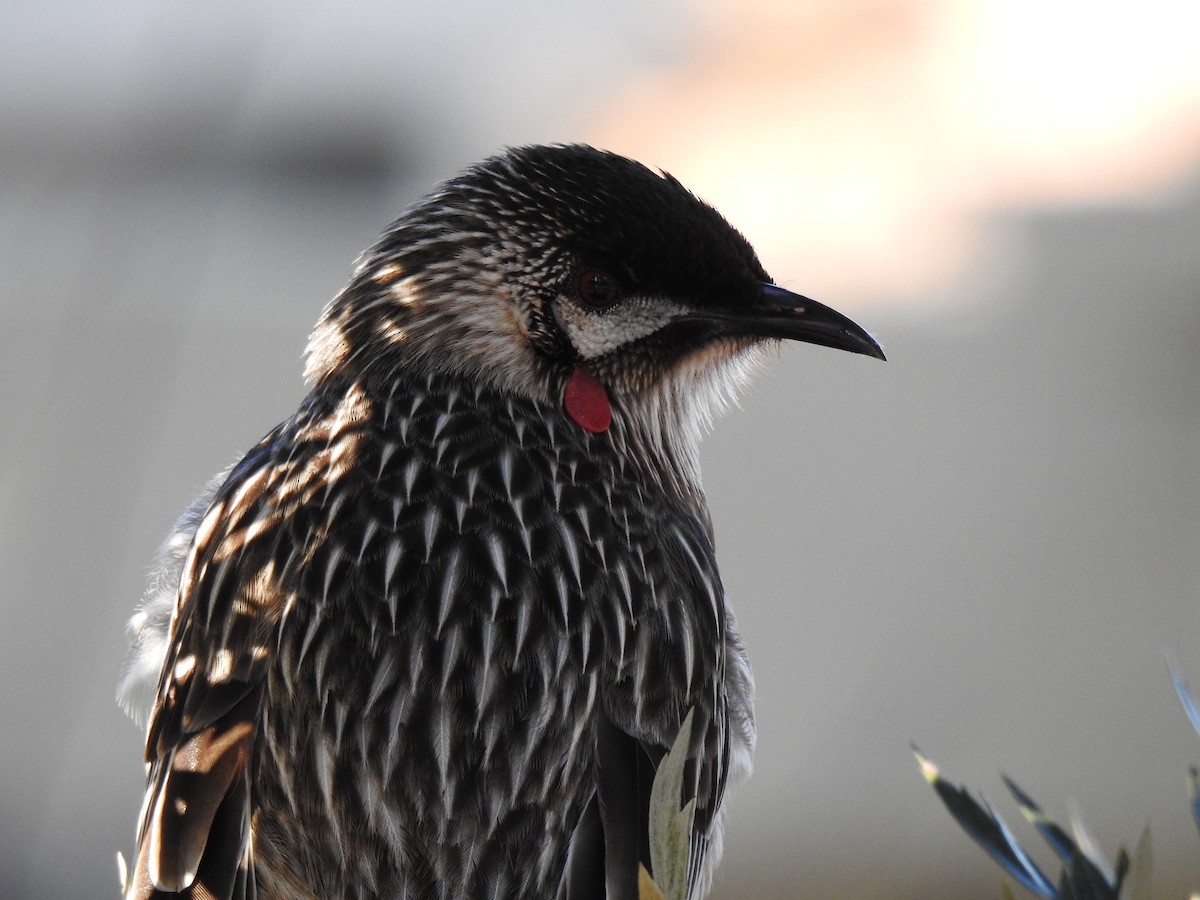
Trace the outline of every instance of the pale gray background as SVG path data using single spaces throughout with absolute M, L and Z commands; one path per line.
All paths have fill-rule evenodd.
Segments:
M 954 777 L 986 791 L 1017 824 L 996 773 L 1001 767 L 1059 816 L 1074 797 L 1110 852 L 1152 822 L 1160 897 L 1200 885 L 1200 846 L 1185 805 L 1184 776 L 1200 749 L 1168 687 L 1163 650 L 1200 683 L 1200 177 L 1155 203 L 994 214 L 985 225 L 994 250 L 942 291 L 949 302 L 916 310 L 881 298 L 852 312 L 885 341 L 889 363 L 789 346 L 706 444 L 704 462 L 722 563 L 761 684 L 757 777 L 735 797 L 720 898 L 998 896 L 999 872 L 959 833 L 920 777 L 908 747 L 914 740 Z M 506 144 L 579 138 L 583 113 L 610 83 L 674 61 L 687 4 L 553 6 L 528 2 L 443 9 L 378 5 L 351 17 L 336 3 L 290 6 L 8 3 L 0 15 L 0 897 L 116 896 L 115 850 L 130 851 L 142 780 L 140 734 L 112 702 L 127 619 L 158 541 L 202 483 L 291 411 L 302 393 L 300 352 L 321 306 L 343 284 L 355 256 L 409 199 L 465 164 Z

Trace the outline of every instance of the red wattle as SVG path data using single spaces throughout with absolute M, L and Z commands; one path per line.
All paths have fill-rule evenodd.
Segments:
M 563 406 L 567 413 L 580 427 L 592 433 L 599 433 L 607 430 L 611 423 L 611 408 L 605 388 L 592 374 L 582 367 L 576 367 L 566 385 L 563 396 Z

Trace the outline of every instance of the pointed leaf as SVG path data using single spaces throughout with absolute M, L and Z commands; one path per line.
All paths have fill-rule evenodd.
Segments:
M 1195 766 L 1189 768 L 1188 788 L 1189 792 L 1189 799 L 1192 810 L 1193 818 L 1199 830 L 1200 828 L 1200 786 L 1198 786 L 1198 780 L 1200 780 L 1200 773 Z
M 1121 885 L 1118 900 L 1151 900 L 1151 880 L 1152 858 L 1149 826 L 1147 824 L 1143 830 L 1131 860 L 1127 874 Z
M 1066 865 L 1066 876 L 1071 887 L 1085 891 L 1080 896 L 1102 896 L 1095 885 L 1102 885 L 1110 893 L 1115 893 L 1115 880 L 1110 871 L 1106 860 L 1102 857 L 1099 865 L 1022 790 L 1008 776 L 1002 776 L 1026 820 L 1033 824 L 1046 842 Z
M 1180 672 L 1173 662 L 1168 657 L 1167 664 L 1171 679 L 1178 698 L 1194 730 L 1200 735 L 1200 708 L 1197 704 Z
M 1068 807 L 1072 834 L 1076 843 L 1085 857 L 1091 861 L 1100 871 L 1108 883 L 1115 886 L 1119 886 L 1120 882 L 1116 871 L 1105 855 L 1098 842 L 1086 825 L 1076 803 L 1069 802 Z
M 1126 847 L 1122 846 L 1118 850 L 1115 866 L 1115 874 L 1114 883 L 1119 889 L 1123 883 L 1128 872 L 1130 864 L 1130 860 Z
M 1059 894 L 1060 900 L 1117 900 L 1117 890 L 1105 880 L 1096 868 L 1080 854 L 1076 854 L 1064 869 L 1060 879 Z
M 1056 888 L 1019 845 L 1004 822 L 986 802 L 977 802 L 963 789 L 941 777 L 937 767 L 913 747 L 923 774 L 957 822 L 996 862 L 1025 888 L 1043 897 L 1054 898 L 1058 896 Z
M 695 807 L 695 798 L 691 799 L 680 809 L 680 801 L 690 743 L 694 712 L 689 711 L 670 750 L 660 763 L 651 788 L 649 816 L 649 833 L 651 864 L 654 874 L 654 881 L 665 900 L 686 900 L 688 893 L 688 881 L 690 850 Z
M 1013 781 L 1007 775 L 1001 775 L 1003 780 L 1016 801 L 1024 818 L 1037 829 L 1047 843 L 1065 864 L 1081 853 L 1073 840 Z

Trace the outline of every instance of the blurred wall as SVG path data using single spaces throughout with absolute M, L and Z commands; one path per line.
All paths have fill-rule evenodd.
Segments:
M 0 897 L 116 896 L 115 850 L 129 852 L 142 790 L 141 735 L 112 702 L 127 619 L 156 546 L 193 493 L 293 409 L 302 394 L 300 353 L 321 306 L 344 282 L 355 256 L 407 201 L 469 161 L 509 144 L 585 138 L 674 171 L 749 234 L 777 279 L 850 313 L 881 336 L 889 363 L 789 346 L 705 445 L 705 474 L 722 564 L 760 682 L 760 749 L 755 779 L 735 797 L 720 898 L 995 896 L 1000 874 L 960 835 L 920 777 L 907 746 L 914 740 L 952 776 L 999 798 L 1001 767 L 1058 816 L 1073 797 L 1110 852 L 1152 822 L 1160 896 L 1179 896 L 1200 879 L 1183 778 L 1200 749 L 1168 687 L 1163 650 L 1200 681 L 1200 353 L 1200 150 L 1195 62 L 1172 57 L 1189 23 L 1162 13 L 1137 22 L 1094 22 L 1075 4 L 1043 4 L 1043 21 L 1076 35 L 1056 51 L 1028 42 L 989 3 L 742 4 L 701 3 L 447 6 L 373 3 L 177 7 L 125 2 L 10 4 L 0 10 L 0 522 Z M 1119 93 L 1106 81 L 1057 81 L 1054 52 L 1120 60 L 1145 44 L 1162 60 Z M 996 66 L 1014 52 L 1042 81 L 1016 80 L 1028 96 L 1060 97 L 1062 113 L 1025 119 L 992 81 L 980 35 L 1001 35 Z M 1046 129 L 1086 110 L 1076 129 Z

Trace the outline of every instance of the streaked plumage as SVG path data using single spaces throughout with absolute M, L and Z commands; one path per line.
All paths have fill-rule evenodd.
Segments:
M 751 675 L 722 589 L 697 467 L 696 444 L 711 416 L 731 395 L 767 338 L 791 337 L 882 356 L 863 331 L 831 311 L 773 287 L 745 239 L 676 182 L 615 155 L 577 146 L 511 150 L 446 183 L 406 212 L 362 258 L 348 287 L 326 309 L 309 345 L 307 400 L 187 511 L 165 547 L 155 589 L 134 621 L 136 657 L 122 691 L 132 697 L 150 672 L 159 680 L 147 736 L 149 780 L 131 896 L 303 898 L 626 898 L 634 896 L 637 861 L 644 860 L 646 804 L 654 769 L 690 708 L 696 709 L 687 793 L 698 801 L 692 864 L 695 897 L 703 894 L 720 849 L 726 783 L 748 775 L 754 739 Z

